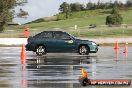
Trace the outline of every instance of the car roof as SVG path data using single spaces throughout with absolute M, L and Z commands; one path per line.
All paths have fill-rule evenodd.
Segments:
M 40 33 L 48 32 L 59 33 L 57 32 L 65 33 L 67 32 L 61 31 L 44 31 Z
M 64 32 L 62 31 L 42 31 L 45 32 Z

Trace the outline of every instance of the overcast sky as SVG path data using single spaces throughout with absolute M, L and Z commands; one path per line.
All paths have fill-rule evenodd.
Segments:
M 19 18 L 15 18 L 14 21 L 15 22 L 22 24 L 28 22 L 35 20 L 39 18 L 50 16 L 52 16 L 58 13 L 60 11 L 58 10 L 61 3 L 64 2 L 72 3 L 77 2 L 81 2 L 79 3 L 85 4 L 89 2 L 89 0 L 28 0 L 28 4 L 27 2 L 24 6 L 20 7 L 20 6 L 15 8 L 17 9 L 16 10 L 18 10 L 20 8 L 21 8 L 28 12 L 29 14 L 30 15 L 26 18 L 21 19 Z M 102 2 L 109 2 L 110 0 L 100 0 Z M 125 0 L 119 0 L 117 1 L 126 2 L 126 0 Z M 98 0 L 90 0 L 93 2 L 97 2 Z M 116 1 L 114 0 L 112 0 L 112 1 Z

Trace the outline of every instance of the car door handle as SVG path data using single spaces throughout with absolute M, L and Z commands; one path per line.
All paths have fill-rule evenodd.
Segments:
M 64 41 L 68 43 L 73 43 L 73 40 L 68 40 L 70 41 Z
M 66 41 L 64 42 L 68 42 L 70 41 Z

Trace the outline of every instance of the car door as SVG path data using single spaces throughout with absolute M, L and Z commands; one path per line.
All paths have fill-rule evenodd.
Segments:
M 77 46 L 76 42 L 70 37 L 70 35 L 65 32 L 57 31 L 59 32 L 54 32 L 54 45 L 56 49 L 57 52 L 70 52 L 74 51 Z
M 40 46 L 40 44 L 41 44 L 45 46 L 47 51 L 48 52 L 52 52 L 53 48 L 54 48 L 54 44 L 52 43 L 54 43 L 53 38 L 53 32 L 50 31 L 46 31 L 41 33 L 39 38 L 37 39 L 41 42 L 38 42 Z

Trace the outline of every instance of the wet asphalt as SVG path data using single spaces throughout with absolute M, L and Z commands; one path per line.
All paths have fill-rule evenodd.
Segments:
M 106 88 L 106 86 L 90 86 L 83 87 L 79 84 L 78 79 L 80 75 L 81 77 L 81 68 L 84 67 L 86 72 L 87 70 L 89 74 L 89 78 L 94 79 L 127 79 L 132 80 L 132 47 L 128 47 L 128 54 L 125 58 L 124 49 L 122 46 L 119 50 L 119 55 L 117 56 L 113 47 L 100 47 L 98 52 L 94 54 L 91 54 L 87 56 L 82 56 L 75 53 L 49 53 L 45 56 L 41 57 L 36 56 L 35 53 L 31 52 L 27 52 L 27 55 L 26 64 L 22 66 L 20 56 L 21 51 L 21 47 L 0 47 L 0 88 Z M 107 86 L 109 88 L 132 88 L 132 86 Z

